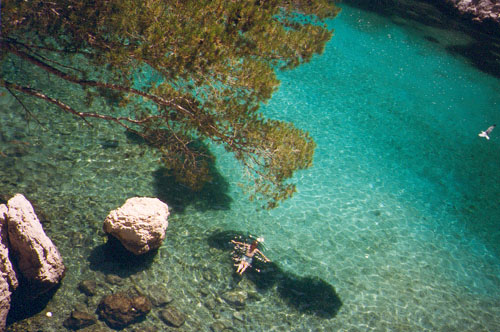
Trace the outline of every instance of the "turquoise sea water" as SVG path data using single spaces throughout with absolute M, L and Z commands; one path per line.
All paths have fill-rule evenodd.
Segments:
M 296 70 L 280 73 L 281 86 L 264 110 L 268 116 L 289 121 L 310 132 L 317 145 L 313 168 L 297 173 L 298 194 L 273 211 L 261 211 L 247 201 L 237 185 L 243 174 L 233 159 L 215 147 L 219 175 L 203 193 L 194 195 L 163 176 L 155 153 L 119 131 L 97 123 L 93 129 L 60 114 L 47 121 L 58 130 L 54 133 L 33 122 L 26 128 L 21 107 L 7 96 L 1 97 L 3 109 L 13 111 L 0 113 L 2 138 L 0 165 L 1 193 L 23 192 L 44 213 L 44 228 L 61 250 L 69 271 L 61 287 L 43 309 L 28 320 L 16 322 L 49 331 L 65 331 L 61 323 L 76 305 L 94 311 L 98 298 L 87 298 L 76 289 L 82 279 L 97 279 L 104 293 L 135 287 L 148 294 L 168 294 L 176 307 L 188 316 L 182 331 L 223 330 L 222 326 L 239 331 L 500 331 L 500 128 L 493 132 L 489 141 L 476 136 L 494 122 L 500 124 L 500 80 L 475 68 L 467 58 L 448 52 L 452 46 L 471 44 L 474 38 L 464 33 L 425 25 L 399 17 L 391 19 L 345 5 L 341 15 L 329 24 L 336 30 L 323 55 Z M 157 254 L 142 261 L 127 261 L 111 254 L 101 229 L 106 214 L 129 198 L 137 195 L 159 197 L 172 207 L 166 241 Z M 228 248 L 222 244 L 229 234 L 248 232 L 265 238 L 264 252 L 274 262 L 273 269 L 246 276 L 241 280 L 233 275 Z M 242 289 L 251 291 L 245 308 L 235 308 L 221 300 L 225 293 Z M 160 319 L 157 308 L 137 328 L 152 326 L 169 331 Z M 106 275 L 113 273 L 125 278 L 119 286 L 106 283 Z M 43 104 L 32 103 L 36 115 L 52 111 Z M 51 319 L 45 316 L 46 310 L 55 313 Z

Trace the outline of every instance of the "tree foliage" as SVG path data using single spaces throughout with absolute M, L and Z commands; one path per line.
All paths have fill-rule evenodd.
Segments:
M 269 100 L 279 84 L 275 71 L 292 68 L 310 60 L 313 55 L 321 52 L 333 33 L 325 26 L 325 21 L 339 12 L 331 0 L 54 0 L 11 0 L 2 2 L 1 50 L 0 60 L 28 63 L 65 82 L 66 86 L 80 86 L 89 96 L 100 97 L 112 93 L 118 105 L 113 112 L 86 111 L 72 106 L 71 101 L 51 94 L 45 87 L 28 84 L 18 77 L 2 73 L 0 84 L 16 95 L 39 98 L 83 119 L 98 118 L 116 123 L 142 136 L 161 151 L 166 166 L 178 180 L 198 190 L 209 178 L 210 153 L 200 143 L 210 141 L 221 145 L 245 166 L 254 183 L 251 197 L 263 198 L 271 208 L 294 193 L 295 185 L 289 181 L 294 172 L 311 166 L 315 144 L 307 133 L 296 128 L 292 124 L 266 118 L 259 112 L 259 106 Z M 139 79 L 145 75 L 150 80 Z

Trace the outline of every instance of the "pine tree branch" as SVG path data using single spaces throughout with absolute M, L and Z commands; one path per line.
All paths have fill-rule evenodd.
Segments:
M 90 80 L 84 80 L 72 75 L 66 73 L 52 66 L 25 52 L 20 50 L 11 42 L 5 42 L 4 45 L 8 51 L 29 62 L 67 81 L 84 86 L 98 87 L 118 91 L 130 93 L 149 99 L 159 105 L 170 107 L 187 115 L 193 119 L 196 118 L 194 114 L 186 108 L 178 104 L 173 102 L 173 100 L 167 100 L 159 96 L 147 93 L 143 91 L 133 88 L 116 84 Z
M 29 87 L 22 86 L 8 81 L 0 81 L 0 84 L 10 91 L 12 89 L 16 90 L 23 93 L 46 101 L 55 105 L 63 110 L 80 118 L 90 126 L 93 126 L 85 118 L 96 118 L 113 122 L 118 124 L 128 130 L 136 133 L 143 137 L 145 136 L 130 126 L 125 124 L 127 122 L 131 124 L 142 125 L 154 119 L 163 118 L 159 116 L 152 115 L 140 120 L 134 119 L 127 117 L 117 117 L 89 112 L 80 112 L 63 102 Z
M 27 115 L 31 117 L 40 125 L 41 125 L 40 121 L 34 115 L 26 106 L 22 101 L 8 86 L 3 86 L 6 88 L 10 95 L 14 97 L 14 98 L 21 106 L 25 111 Z M 28 122 L 29 124 L 29 121 Z

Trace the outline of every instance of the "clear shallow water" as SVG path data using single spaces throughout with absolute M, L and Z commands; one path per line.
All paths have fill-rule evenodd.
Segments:
M 242 178 L 234 161 L 217 149 L 220 177 L 200 196 L 191 195 L 162 176 L 153 151 L 132 142 L 122 132 L 97 125 L 93 129 L 60 115 L 52 122 L 60 131 L 55 135 L 32 124 L 27 132 L 19 106 L 4 97 L 3 106 L 19 112 L 2 114 L 3 150 L 9 157 L 2 159 L 2 192 L 23 192 L 47 214 L 45 228 L 62 252 L 69 270 L 62 286 L 45 309 L 56 313 L 50 321 L 41 312 L 31 320 L 48 331 L 64 330 L 59 324 L 79 302 L 92 309 L 97 299 L 86 300 L 75 287 L 80 280 L 92 278 L 102 282 L 106 290 L 125 289 L 134 286 L 151 293 L 169 293 L 178 308 L 189 315 L 184 330 L 207 330 L 218 321 L 239 331 L 369 331 L 500 331 L 499 196 L 500 140 L 494 130 L 490 142 L 476 136 L 478 132 L 499 121 L 500 81 L 475 69 L 465 58 L 451 56 L 444 47 L 470 43 L 471 37 L 410 22 L 400 26 L 382 17 L 345 6 L 341 15 L 331 23 L 336 33 L 323 55 L 296 70 L 280 74 L 282 86 L 264 110 L 269 116 L 294 122 L 299 127 L 309 131 L 318 144 L 313 168 L 297 174 L 298 194 L 274 211 L 256 211 L 256 207 L 244 199 L 236 185 Z M 107 213 L 134 195 L 158 196 L 174 207 L 165 242 L 157 255 L 138 265 L 109 257 L 100 225 Z M 266 275 L 250 275 L 240 281 L 232 276 L 228 251 L 213 244 L 228 230 L 265 236 L 265 251 L 280 271 L 276 282 L 266 285 Z M 235 317 L 236 309 L 218 300 L 224 292 L 242 287 L 257 293 Z M 331 290 L 323 285 L 333 286 L 342 305 L 336 314 L 319 310 L 317 290 Z M 126 278 L 123 285 L 111 286 L 103 282 L 110 272 Z M 156 325 L 166 329 L 155 311 L 140 326 Z M 318 278 L 320 287 L 301 287 L 307 277 Z M 11 140 L 24 140 L 31 145 L 15 144 Z

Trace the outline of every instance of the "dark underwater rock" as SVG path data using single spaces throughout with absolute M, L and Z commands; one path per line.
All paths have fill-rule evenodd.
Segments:
M 71 313 L 71 314 L 69 318 L 68 318 L 63 322 L 63 326 L 69 329 L 76 330 L 95 324 L 97 320 L 95 316 L 88 313 L 76 310 Z
M 112 274 L 107 274 L 105 278 L 106 282 L 112 285 L 122 285 L 124 282 L 123 278 L 120 277 L 120 276 Z
M 93 280 L 84 280 L 79 283 L 78 288 L 81 292 L 90 297 L 91 296 L 93 296 L 97 294 L 97 283 Z
M 144 316 L 151 311 L 152 305 L 150 301 L 146 297 L 142 296 L 129 297 L 126 293 L 117 293 L 115 294 L 109 295 L 103 298 L 98 306 L 97 311 L 99 317 L 107 323 L 111 328 L 122 328 L 139 320 Z
M 173 299 L 170 295 L 163 293 L 160 293 L 156 294 L 151 294 L 151 296 L 150 296 L 152 304 L 156 307 L 163 307 L 172 302 L 174 300 Z

